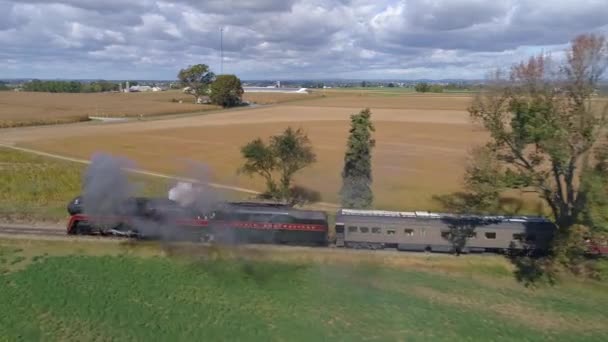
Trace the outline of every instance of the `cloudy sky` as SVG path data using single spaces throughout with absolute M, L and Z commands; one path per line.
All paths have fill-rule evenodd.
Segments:
M 606 0 L 282 0 L 180 0 L 173 1 L 133 0 L 0 0 L 0 78 L 31 77 L 45 78 L 174 79 L 179 68 L 196 63 L 205 63 L 218 73 L 220 68 L 220 26 L 224 29 L 224 72 L 236 74 L 244 79 L 377 78 L 387 79 L 446 78 L 481 78 L 490 70 L 519 60 L 533 53 L 549 51 L 559 54 L 571 38 L 583 32 L 608 33 L 608 5 Z

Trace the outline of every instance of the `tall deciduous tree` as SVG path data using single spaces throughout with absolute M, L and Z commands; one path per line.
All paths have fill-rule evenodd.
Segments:
M 342 173 L 342 186 L 340 192 L 341 199 L 343 207 L 352 208 L 366 208 L 371 207 L 373 200 L 373 195 L 371 187 L 372 181 L 372 150 L 375 145 L 375 141 L 372 136 L 375 129 L 371 121 L 371 110 L 365 109 L 351 116 L 351 127 L 344 159 L 344 165 Z
M 267 144 L 259 137 L 241 148 L 241 152 L 246 161 L 238 171 L 250 175 L 258 174 L 263 177 L 266 183 L 266 190 L 262 197 L 294 205 L 319 200 L 320 196 L 316 192 L 308 190 L 300 186 L 293 186 L 293 178 L 297 172 L 315 162 L 316 158 L 310 140 L 302 129 L 293 130 L 290 126 L 282 134 L 271 136 Z
M 490 134 L 490 142 L 485 145 L 481 154 L 487 160 L 480 164 L 475 157 L 466 177 L 468 185 L 484 189 L 485 193 L 497 196 L 502 190 L 519 189 L 536 192 L 550 208 L 561 237 L 568 237 L 572 227 L 584 221 L 585 210 L 594 198 L 598 202 L 604 201 L 606 188 L 601 189 L 601 177 L 593 179 L 586 176 L 601 174 L 601 137 L 605 133 L 606 121 L 606 107 L 594 99 L 594 93 L 608 63 L 608 47 L 603 37 L 594 35 L 581 35 L 573 40 L 563 63 L 557 65 L 547 56 L 537 56 L 512 67 L 508 78 L 498 73 L 491 85 L 486 91 L 477 96 L 469 110 L 471 117 L 481 124 Z M 594 214 L 587 212 L 587 218 Z
M 583 223 L 588 227 L 592 228 L 593 232 L 598 235 L 602 235 L 604 240 L 608 239 L 608 144 L 605 144 L 597 149 L 595 155 L 596 164 L 584 172 L 581 186 L 586 197 L 586 204 L 583 210 Z M 605 138 L 608 140 L 608 136 Z
M 230 107 L 238 105 L 242 102 L 242 96 L 244 92 L 240 79 L 234 75 L 219 75 L 215 81 L 210 85 L 210 98 L 212 103 L 226 107 Z
M 188 87 L 187 93 L 195 97 L 194 103 L 198 103 L 200 97 L 207 94 L 209 89 L 209 86 L 215 78 L 214 73 L 210 71 L 209 67 L 204 64 L 196 64 L 180 70 L 177 77 L 184 87 Z

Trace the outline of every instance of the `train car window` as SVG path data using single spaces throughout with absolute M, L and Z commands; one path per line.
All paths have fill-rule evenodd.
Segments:
M 485 238 L 488 239 L 496 239 L 496 233 L 494 232 L 486 232 L 485 234 Z
M 387 235 L 393 235 L 397 232 L 393 229 L 387 229 L 386 232 Z
M 336 233 L 344 233 L 344 226 L 342 225 L 336 225 L 335 228 Z
M 524 234 L 522 233 L 517 233 L 513 234 L 513 240 L 519 241 L 523 241 L 524 239 Z
M 445 239 L 449 239 L 450 235 L 450 231 L 442 231 L 441 233 L 441 237 Z
M 404 234 L 407 236 L 413 236 L 414 234 L 414 230 L 412 229 L 406 229 L 408 228 L 404 229 Z
M 381 233 L 381 228 L 377 227 L 372 227 L 372 233 L 376 233 L 377 234 Z
M 348 228 L 348 232 L 352 233 L 357 232 L 357 227 L 355 226 L 349 226 Z
M 361 233 L 367 233 L 369 232 L 369 228 L 367 227 L 360 227 L 359 229 Z

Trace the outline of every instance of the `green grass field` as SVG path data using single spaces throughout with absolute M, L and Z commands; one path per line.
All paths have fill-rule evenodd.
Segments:
M 350 255 L 348 261 L 339 263 L 338 258 L 320 260 L 318 255 L 329 252 L 312 251 L 252 253 L 233 251 L 232 257 L 220 250 L 169 257 L 167 252 L 153 246 L 142 247 L 96 242 L 0 240 L 0 324 L 4 341 L 28 340 L 145 341 L 155 340 L 308 341 L 332 340 L 347 341 L 377 340 L 382 341 L 513 341 L 605 341 L 608 336 L 608 286 L 604 283 L 572 281 L 552 288 L 529 290 L 513 281 L 508 264 L 503 259 L 412 255 L 395 256 L 391 267 L 366 261 L 366 254 Z
M 5 220 L 56 220 L 67 217 L 66 208 L 67 202 L 79 192 L 84 166 L 74 163 L 57 161 L 4 148 L 0 148 L 0 216 Z
M 87 165 L 53 159 L 6 148 L 0 148 L 0 217 L 2 221 L 34 221 L 65 222 L 67 215 L 67 203 L 80 193 L 82 181 Z M 165 196 L 171 185 L 171 180 L 137 175 L 132 175 L 131 182 L 138 191 L 135 195 Z M 228 191 L 221 191 L 221 195 L 227 198 L 232 198 L 238 194 Z

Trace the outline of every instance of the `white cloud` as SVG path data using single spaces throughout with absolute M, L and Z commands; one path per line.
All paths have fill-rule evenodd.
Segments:
M 191 63 L 206 63 L 219 72 L 220 26 L 224 31 L 224 71 L 238 74 L 243 78 L 401 77 L 406 78 L 482 77 L 493 68 L 514 62 L 540 50 L 559 50 L 576 35 L 585 32 L 608 32 L 608 7 L 603 0 L 556 1 L 512 0 L 270 0 L 174 0 L 19 0 L 0 0 L 0 77 L 35 77 L 174 78 L 177 70 Z

